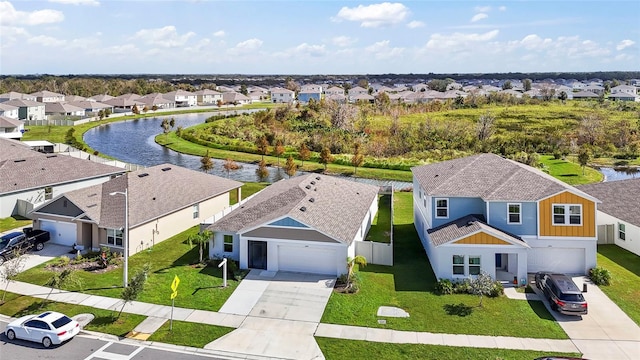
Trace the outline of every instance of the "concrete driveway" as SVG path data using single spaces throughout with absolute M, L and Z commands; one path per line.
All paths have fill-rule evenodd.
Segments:
M 314 335 L 334 286 L 335 277 L 310 274 L 282 272 L 276 273 L 256 270 L 252 270 L 218 312 L 246 316 L 241 326 L 232 332 L 205 346 L 205 348 L 234 353 L 248 354 L 265 358 L 294 359 L 324 359 L 322 353 L 314 339 Z
M 23 270 L 29 269 L 46 262 L 54 258 L 58 257 L 64 255 L 74 256 L 69 253 L 72 247 L 54 244 L 47 242 L 43 250 L 39 251 L 31 251 L 21 256 L 24 265 Z M 14 262 L 15 258 L 9 261 Z
M 587 283 L 587 292 L 583 294 L 588 304 L 589 313 L 584 316 L 571 316 L 563 315 L 551 309 L 547 300 L 536 287 L 535 290 L 544 300 L 545 305 L 579 350 L 583 353 L 583 357 L 593 360 L 602 359 L 637 359 L 640 352 L 640 327 L 631 319 L 596 286 L 592 284 L 587 277 L 573 277 L 573 281 L 582 289 L 583 283 Z

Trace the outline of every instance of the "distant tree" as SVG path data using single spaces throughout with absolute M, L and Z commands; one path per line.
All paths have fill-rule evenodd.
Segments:
M 258 177 L 260 181 L 265 181 L 269 175 L 269 171 L 266 165 L 266 163 L 263 158 L 259 163 L 258 167 L 256 170 L 256 174 Z
M 303 166 L 304 162 L 310 158 L 311 153 L 309 149 L 304 142 L 302 145 L 300 146 L 299 153 L 298 155 L 301 161 L 301 167 Z
M 365 89 L 368 89 L 369 87 L 369 83 L 367 79 L 361 79 L 357 81 L 357 86 L 361 87 Z
M 201 164 L 199 168 L 201 170 L 206 173 L 208 173 L 214 168 L 214 164 L 212 160 L 209 156 L 209 151 L 208 149 L 206 153 L 200 160 Z
M 266 155 L 268 151 L 269 142 L 268 141 L 265 135 L 257 139 L 256 145 L 258 152 L 258 153 L 262 155 L 262 159 L 264 162 L 264 155 Z
M 522 81 L 523 85 L 524 91 L 530 91 L 532 87 L 532 83 L 531 79 L 525 79 Z
M 111 114 L 112 113 L 111 109 L 107 108 L 105 109 L 104 110 L 104 114 L 107 119 Z
M 136 104 L 134 104 L 132 108 L 132 113 L 137 115 L 139 114 L 139 110 Z
M 447 87 L 448 86 L 450 82 L 448 80 L 440 79 L 435 79 L 430 81 L 427 85 L 427 87 L 431 90 L 442 92 L 446 91 Z
M 169 120 L 167 120 L 166 118 L 162 120 L 161 127 L 163 129 L 163 133 L 166 135 L 170 132 L 170 128 L 171 128 Z
M 155 112 L 156 111 L 158 110 L 158 107 L 155 105 L 154 104 L 151 108 L 151 110 Z
M 98 112 L 98 116 L 99 120 L 103 120 L 105 116 L 105 112 L 103 110 L 99 110 Z
M 329 148 L 324 146 L 320 154 L 320 158 L 319 162 L 324 165 L 324 170 L 326 173 L 327 167 L 327 165 L 333 161 L 333 157 Z
M 494 127 L 495 117 L 490 114 L 488 112 L 480 116 L 477 123 L 476 132 L 478 140 L 483 141 L 487 140 L 494 132 Z
M 364 156 L 361 152 L 361 144 L 356 142 L 354 145 L 354 153 L 351 159 L 351 163 L 354 167 L 354 176 L 357 175 L 357 168 L 363 164 L 364 160 Z
M 485 272 L 481 270 L 479 274 L 474 278 L 470 279 L 470 292 L 475 295 L 478 295 L 480 299 L 479 305 L 477 306 L 482 307 L 483 305 L 483 296 L 487 296 L 490 295 L 494 287 L 493 280 L 490 275 Z
M 118 319 L 127 303 L 134 301 L 138 298 L 139 294 L 143 291 L 149 269 L 149 265 L 147 264 L 142 269 L 138 270 L 129 283 L 127 287 L 123 289 L 120 297 L 123 301 L 122 307 L 118 315 Z
M 582 174 L 584 177 L 585 173 L 585 168 L 587 165 L 589 161 L 591 156 L 589 151 L 586 147 L 582 147 L 578 155 L 578 159 L 579 163 L 581 166 L 583 171 Z
M 230 175 L 230 171 L 234 171 L 239 169 L 240 167 L 235 161 L 230 158 L 227 158 L 224 163 L 223 166 L 227 173 L 227 174 L 228 179 Z
M 142 110 L 143 113 L 147 113 L 149 110 L 149 108 L 145 105 Z
M 173 117 L 171 117 L 169 121 L 169 126 L 172 128 L 176 127 L 175 126 L 175 118 Z
M 513 87 L 511 81 L 508 80 L 503 83 L 502 88 L 504 90 L 512 89 Z
M 292 156 L 290 155 L 287 159 L 285 166 L 285 172 L 289 177 L 290 178 L 295 175 L 295 174 L 297 170 L 297 166 Z
M 223 101 L 222 100 L 218 100 L 217 99 L 216 104 L 219 108 L 223 105 Z
M 243 83 L 240 87 L 240 93 L 246 96 L 248 95 L 248 90 L 246 85 L 244 84 Z
M 280 166 L 279 163 L 280 158 L 284 152 L 285 150 L 280 140 L 279 139 L 276 143 L 276 145 L 273 150 L 274 155 L 278 157 L 277 158 L 278 167 Z
M 563 104 L 564 104 L 568 97 L 567 93 L 565 91 L 561 91 L 558 95 L 558 99 L 561 100 Z

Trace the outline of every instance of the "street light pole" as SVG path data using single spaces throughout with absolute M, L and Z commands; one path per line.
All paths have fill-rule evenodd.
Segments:
M 124 255 L 123 278 L 123 287 L 126 288 L 128 287 L 128 251 L 129 235 L 128 212 L 129 208 L 128 203 L 128 188 L 125 188 L 125 192 L 111 192 L 109 195 L 113 196 L 117 194 L 124 195 L 125 201 L 125 218 L 123 236 L 124 248 L 124 252 L 123 257 Z

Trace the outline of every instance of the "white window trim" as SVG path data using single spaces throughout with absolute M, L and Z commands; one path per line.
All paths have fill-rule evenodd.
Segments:
M 519 225 L 522 224 L 522 204 L 520 203 L 507 203 L 507 224 Z M 519 210 L 518 214 L 519 216 L 519 221 L 517 222 L 511 222 L 510 219 L 510 215 L 512 214 L 510 211 L 510 206 L 515 206 L 513 205 L 517 205 Z
M 618 239 L 622 241 L 626 241 L 626 224 L 622 223 L 618 223 L 618 227 L 617 231 Z M 625 227 L 624 228 L 624 230 L 621 230 L 621 226 Z M 621 238 L 620 234 L 624 235 Z
M 468 273 L 466 265 L 467 257 L 466 255 L 457 254 L 453 254 L 451 257 L 452 262 L 451 269 L 452 273 L 452 277 L 465 277 Z M 455 266 L 459 266 L 463 268 L 463 274 L 455 274 L 453 270 Z M 454 264 L 453 260 L 455 256 L 463 257 L 462 258 L 462 263 L 460 264 Z
M 582 204 L 557 204 L 553 203 L 552 208 L 551 214 L 552 218 L 551 220 L 553 226 L 583 226 L 583 220 L 584 214 Z M 580 208 L 580 224 L 570 224 L 570 207 L 577 206 Z M 555 217 L 554 208 L 558 206 L 559 207 L 564 207 L 565 210 L 564 215 L 564 223 L 555 223 L 554 219 Z
M 449 217 L 449 198 L 435 198 L 434 201 L 434 206 L 435 210 L 434 217 L 438 219 L 448 219 Z M 438 216 L 438 209 L 439 209 L 438 205 L 438 201 L 439 201 L 442 200 L 446 201 L 446 208 L 447 216 Z
M 470 276 L 477 276 L 482 270 L 482 259 L 480 255 L 467 255 L 465 264 L 466 266 L 466 270 L 465 268 L 466 273 Z M 478 274 L 475 275 L 471 274 L 470 269 L 472 266 L 480 268 L 479 269 Z M 471 264 L 470 261 L 471 258 L 478 258 L 480 262 L 479 264 Z
M 196 204 L 192 206 L 192 209 L 193 219 L 195 219 L 199 218 L 199 204 Z
M 233 235 L 229 234 L 225 234 L 224 236 L 223 234 L 223 252 L 228 253 L 232 253 L 233 251 L 233 239 L 234 241 Z M 231 243 L 228 243 L 225 241 L 227 236 L 231 237 Z M 225 246 L 228 245 L 231 247 L 231 251 L 225 251 Z
M 120 248 L 124 248 L 124 230 L 111 228 L 107 228 L 106 231 L 106 244 L 102 244 L 109 247 Z M 109 230 L 114 231 L 113 237 L 114 239 L 114 243 L 112 244 L 109 243 Z M 117 245 L 117 241 L 118 237 L 116 235 L 116 231 L 121 231 L 121 235 L 120 239 L 122 244 L 121 245 Z

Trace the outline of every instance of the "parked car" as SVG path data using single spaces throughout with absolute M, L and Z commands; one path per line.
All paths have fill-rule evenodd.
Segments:
M 44 248 L 44 243 L 50 240 L 50 235 L 48 231 L 40 230 L 34 230 L 31 228 L 26 228 L 21 232 L 13 232 L 0 237 L 0 265 L 14 257 L 21 255 L 32 249 L 39 251 Z
M 581 291 L 571 278 L 564 274 L 544 272 L 537 272 L 535 276 L 536 287 L 543 291 L 544 295 L 548 299 L 552 309 L 562 314 L 569 315 L 586 315 L 588 312 L 588 305 Z
M 5 334 L 9 340 L 19 339 L 41 343 L 46 349 L 54 345 L 58 345 L 72 338 L 79 333 L 80 327 L 78 322 L 61 313 L 52 311 L 48 311 L 37 315 L 27 315 L 13 321 L 6 326 Z

